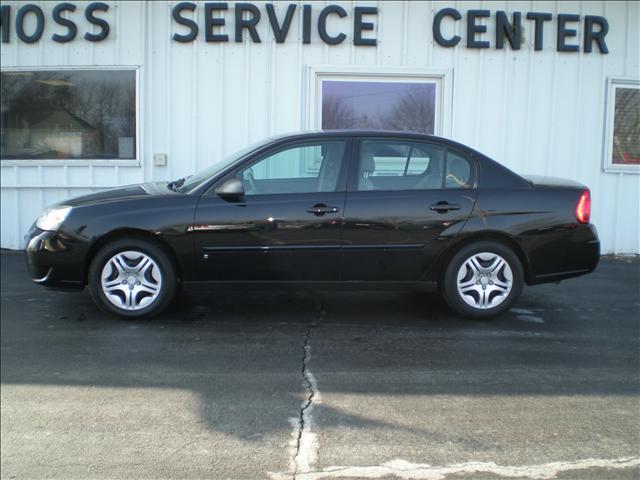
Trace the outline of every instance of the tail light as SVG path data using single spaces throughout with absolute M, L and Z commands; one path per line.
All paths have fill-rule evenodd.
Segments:
M 587 189 L 585 189 L 580 196 L 575 209 L 575 216 L 577 221 L 584 224 L 589 223 L 590 219 L 591 208 L 591 204 L 590 191 Z

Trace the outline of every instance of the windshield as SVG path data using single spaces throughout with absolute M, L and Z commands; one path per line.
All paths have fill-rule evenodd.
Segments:
M 278 137 L 271 137 L 254 143 L 232 154 L 221 161 L 215 163 L 192 176 L 187 177 L 179 186 L 176 190 L 185 193 L 194 189 L 229 166 L 249 153 L 269 143 Z

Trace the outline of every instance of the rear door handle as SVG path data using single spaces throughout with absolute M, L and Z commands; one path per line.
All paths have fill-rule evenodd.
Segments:
M 306 209 L 307 212 L 312 213 L 315 215 L 320 216 L 329 213 L 335 213 L 339 212 L 339 208 L 334 206 L 328 206 L 324 204 L 317 204 L 312 207 Z
M 451 204 L 445 201 L 440 201 L 436 203 L 429 206 L 430 209 L 439 213 L 444 213 L 453 210 L 460 210 L 461 208 L 462 207 L 458 204 Z

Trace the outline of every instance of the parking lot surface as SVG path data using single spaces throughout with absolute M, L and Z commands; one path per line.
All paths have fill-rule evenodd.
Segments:
M 1 478 L 146 478 L 251 479 L 392 478 L 436 480 L 453 478 L 640 479 L 640 262 L 636 259 L 604 259 L 594 274 L 554 285 L 529 287 L 510 312 L 491 322 L 475 322 L 455 317 L 436 294 L 395 292 L 295 291 L 187 288 L 165 314 L 148 321 L 123 321 L 98 312 L 88 295 L 47 291 L 29 281 L 22 255 L 11 253 L 1 255 Z

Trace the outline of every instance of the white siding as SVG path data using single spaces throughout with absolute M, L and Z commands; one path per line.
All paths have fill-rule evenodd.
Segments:
M 174 2 L 109 2 L 108 19 L 112 30 L 107 40 L 93 44 L 80 38 L 62 45 L 49 40 L 54 28 L 48 15 L 43 41 L 29 45 L 13 40 L 1 48 L 1 67 L 80 66 L 139 66 L 140 96 L 140 166 L 41 166 L 1 165 L 1 247 L 23 248 L 22 236 L 41 209 L 64 198 L 115 185 L 176 178 L 202 168 L 248 143 L 276 133 L 299 130 L 307 124 L 306 74 L 308 65 L 365 66 L 375 73 L 379 67 L 436 68 L 453 70 L 452 138 L 472 146 L 521 173 L 543 174 L 573 178 L 592 188 L 594 222 L 599 230 L 604 252 L 640 253 L 640 174 L 602 172 L 606 77 L 639 78 L 640 10 L 639 2 L 340 2 L 350 14 L 346 19 L 331 18 L 331 29 L 342 27 L 349 38 L 339 46 L 325 46 L 312 29 L 312 44 L 303 46 L 301 14 L 297 11 L 285 44 L 274 43 L 264 7 L 258 30 L 263 43 L 233 42 L 233 3 L 226 13 L 230 43 L 205 44 L 202 26 L 203 5 L 195 10 L 200 32 L 196 42 L 183 44 L 170 40 L 173 32 L 183 30 L 170 18 Z M 451 5 L 463 13 L 474 8 L 523 12 L 524 40 L 521 50 L 467 49 L 462 43 L 456 48 L 442 48 L 433 41 L 431 28 L 434 12 Z M 606 16 L 611 27 L 606 40 L 611 54 L 557 53 L 555 47 L 555 13 L 596 14 Z M 351 40 L 354 5 L 378 5 L 378 47 L 353 47 Z M 554 21 L 546 24 L 544 51 L 534 52 L 532 24 L 524 18 L 527 11 L 554 12 Z M 167 167 L 153 166 L 153 153 L 167 153 Z M 75 14 L 81 35 L 87 24 L 81 16 L 85 3 L 77 2 L 79 9 Z M 313 26 L 323 4 L 311 2 L 314 11 Z M 35 2 L 49 13 L 55 2 Z M 289 2 L 275 2 L 281 17 Z M 12 5 L 14 19 L 19 2 L 2 2 Z M 495 37 L 491 19 L 487 39 Z M 463 31 L 465 18 L 456 27 Z

